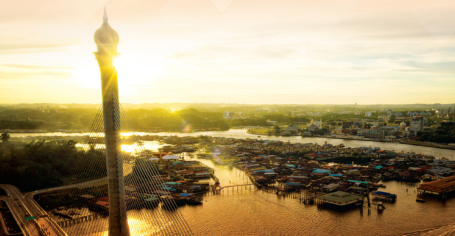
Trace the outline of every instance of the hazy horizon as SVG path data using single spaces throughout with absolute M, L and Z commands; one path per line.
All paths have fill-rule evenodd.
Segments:
M 207 105 L 235 105 L 258 106 L 268 106 L 266 105 L 275 106 L 412 106 L 417 105 L 430 106 L 434 105 L 443 106 L 448 106 L 455 105 L 455 103 L 419 103 L 387 104 L 359 104 L 361 103 L 353 104 L 322 104 L 312 103 L 314 104 L 306 103 L 308 104 L 302 103 L 282 103 L 278 104 L 270 103 L 261 103 L 263 104 L 255 103 L 220 103 L 188 102 L 189 103 L 181 102 L 156 102 L 154 103 L 150 102 L 134 103 L 126 102 L 122 102 L 122 104 L 139 105 L 152 105 L 179 104 L 192 105 L 190 104 Z M 46 103 L 48 102 L 36 103 L 31 102 L 29 103 L 0 103 L 0 106 L 28 105 L 45 105 L 49 104 L 54 105 L 99 105 L 102 103 Z
M 120 35 L 119 51 L 122 55 L 115 61 L 119 74 L 121 103 L 215 103 L 238 104 L 346 105 L 356 103 L 362 105 L 399 104 L 455 104 L 454 66 L 455 62 L 455 27 L 450 23 L 455 21 L 455 2 L 446 0 L 435 1 L 421 0 L 385 1 L 353 0 L 284 0 L 279 2 L 271 0 L 190 0 L 186 1 L 168 0 L 132 1 L 110 0 L 50 1 L 40 0 L 10 0 L 0 10 L 1 28 L 0 55 L 0 104 L 35 103 L 96 104 L 101 102 L 100 82 L 98 65 L 92 53 L 97 50 L 92 35 L 102 22 L 103 7 L 106 6 L 110 24 Z

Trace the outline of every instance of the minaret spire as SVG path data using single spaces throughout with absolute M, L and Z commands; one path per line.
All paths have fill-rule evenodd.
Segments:
M 108 22 L 108 17 L 106 11 L 106 7 L 104 7 L 104 13 L 103 18 L 103 22 Z
M 97 52 L 94 53 L 99 65 L 101 76 L 101 89 L 103 105 L 103 113 L 107 170 L 108 184 L 109 210 L 109 225 L 108 236 L 130 236 L 125 199 L 123 164 L 121 150 L 121 137 L 120 133 L 121 125 L 120 112 L 117 71 L 113 63 L 113 59 L 118 55 L 117 50 L 117 46 L 119 42 L 119 37 L 116 31 L 109 26 L 106 10 L 104 7 L 103 25 L 94 33 L 94 40 L 97 46 Z

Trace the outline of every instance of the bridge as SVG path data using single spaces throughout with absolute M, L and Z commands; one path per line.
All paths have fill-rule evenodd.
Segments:
M 210 187 L 210 191 L 207 193 L 217 194 L 221 194 L 221 192 L 225 190 L 227 193 L 231 188 L 232 192 L 235 192 L 236 189 L 238 193 L 240 188 L 241 191 L 244 190 L 250 189 L 248 190 L 254 189 L 255 185 L 253 184 L 244 184 L 242 185 L 236 185 L 220 186 L 216 186 L 214 185 Z
M 56 191 L 61 191 L 66 189 L 77 188 L 84 188 L 95 187 L 105 185 L 109 184 L 108 183 L 108 179 L 109 178 L 105 177 L 103 178 L 97 179 L 80 183 L 63 186 L 45 189 L 35 191 L 27 193 L 24 195 L 28 198 L 33 198 L 33 196 L 38 195 L 44 193 Z
M 33 198 L 33 196 L 49 192 L 60 191 L 68 189 L 77 188 L 86 188 L 103 186 L 108 184 L 108 177 L 105 177 L 97 179 L 83 182 L 79 183 L 62 186 L 45 189 L 38 190 L 31 192 L 25 194 L 25 196 L 29 198 Z M 125 163 L 123 167 L 124 167 L 123 173 L 125 177 L 126 176 L 132 172 L 132 165 L 128 163 Z
M 59 236 L 61 235 L 66 236 L 67 234 L 60 227 L 55 221 L 50 218 L 46 211 L 45 211 L 34 201 L 32 197 L 27 197 L 21 193 L 19 189 L 12 185 L 0 184 L 0 188 L 4 189 L 8 196 L 6 197 L 2 197 L 0 200 L 4 201 L 11 212 L 18 225 L 22 231 L 24 235 L 29 236 L 33 236 L 37 235 L 42 236 Z M 35 217 L 33 218 L 26 218 L 28 217 Z

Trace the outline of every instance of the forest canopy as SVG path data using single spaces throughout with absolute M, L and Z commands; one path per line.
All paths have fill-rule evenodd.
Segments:
M 104 153 L 95 149 L 83 150 L 76 148 L 76 142 L 71 141 L 33 141 L 29 143 L 11 142 L 0 144 L 0 183 L 6 183 L 14 185 L 24 192 L 60 186 L 73 183 L 96 179 L 107 176 L 106 169 L 106 158 Z
M 51 109 L 45 108 L 41 109 L 23 108 L 10 108 L 0 107 L 0 130 L 5 129 L 17 130 L 18 129 L 35 129 L 56 130 L 60 129 L 73 130 L 78 130 L 89 129 L 98 111 L 97 109 L 89 108 L 69 108 Z M 211 129 L 228 130 L 229 126 L 224 120 L 221 112 L 198 111 L 192 108 L 171 112 L 160 108 L 154 109 L 131 109 L 125 111 L 132 124 L 134 129 L 141 130 L 160 129 L 164 131 L 181 131 L 185 130 L 190 131 L 194 129 Z

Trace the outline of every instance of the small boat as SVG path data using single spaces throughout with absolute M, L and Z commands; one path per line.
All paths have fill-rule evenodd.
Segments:
M 417 198 L 416 201 L 417 202 L 425 203 L 425 200 L 421 198 Z
M 161 199 L 162 205 L 161 207 L 166 210 L 174 210 L 178 208 L 178 206 L 176 202 L 175 201 L 172 196 L 168 195 L 164 195 L 160 197 L 162 198 Z
M 397 199 L 397 195 L 396 194 L 392 194 L 387 192 L 379 191 L 377 191 L 372 193 L 373 197 L 379 199 L 389 201 L 393 201 L 394 203 Z
M 196 196 L 192 196 L 194 197 L 190 197 L 187 201 L 187 204 L 192 205 L 198 205 L 202 204 L 203 200 L 202 197 Z

